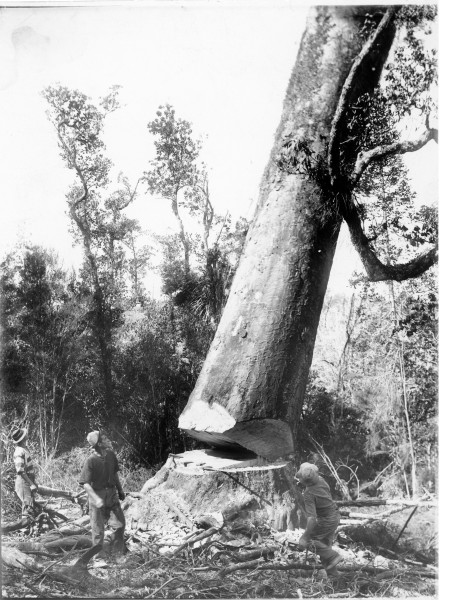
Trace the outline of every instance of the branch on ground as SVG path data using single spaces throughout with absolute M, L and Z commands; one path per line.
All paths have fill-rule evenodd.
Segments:
M 259 559 L 250 562 L 231 565 L 226 567 L 219 572 L 219 577 L 223 577 L 237 570 L 253 570 L 257 571 L 270 570 L 314 570 L 316 567 L 303 562 L 290 562 L 285 564 L 275 563 L 266 563 L 263 559 Z M 383 573 L 389 573 L 392 577 L 397 573 L 401 573 L 401 570 L 388 570 L 367 565 L 357 565 L 353 566 L 340 564 L 338 570 L 345 572 L 356 572 L 360 571 L 370 573 L 375 575 Z M 430 578 L 435 578 L 437 573 L 424 569 L 416 570 L 422 576 Z

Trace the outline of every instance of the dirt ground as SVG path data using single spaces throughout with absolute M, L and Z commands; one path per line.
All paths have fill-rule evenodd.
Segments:
M 2 565 L 2 598 L 38 597 L 115 598 L 322 598 L 381 597 L 406 598 L 435 596 L 437 571 L 430 558 L 436 549 L 435 509 L 418 509 L 411 519 L 392 555 L 382 550 L 379 543 L 370 544 L 352 539 L 344 530 L 339 533 L 336 548 L 344 558 L 339 567 L 340 577 L 329 579 L 314 554 L 297 551 L 296 542 L 303 531 L 276 532 L 267 527 L 252 527 L 238 519 L 220 528 L 207 537 L 173 554 L 192 532 L 200 533 L 205 530 L 189 523 L 182 503 L 174 490 L 167 496 L 154 489 L 144 499 L 138 500 L 127 510 L 126 534 L 128 553 L 120 564 L 110 558 L 90 561 L 86 570 L 78 580 L 59 582 L 55 575 L 62 567 L 72 565 L 85 550 L 75 549 L 39 557 L 42 567 L 36 572 L 26 572 Z M 411 507 L 392 516 L 384 525 L 394 539 L 412 511 Z M 2 544 L 8 546 L 27 540 L 39 543 L 40 536 L 18 532 L 3 536 Z M 52 504 L 56 510 L 63 512 L 73 521 L 80 519 L 81 509 L 62 500 Z M 413 549 L 420 545 L 422 551 L 424 539 L 430 545 L 429 564 L 417 560 Z M 369 514 L 380 511 L 384 506 L 364 510 Z M 257 559 L 248 560 L 249 555 Z

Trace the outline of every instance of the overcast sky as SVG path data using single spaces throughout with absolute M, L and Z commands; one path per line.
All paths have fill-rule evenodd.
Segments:
M 78 89 L 95 99 L 106 94 L 110 85 L 121 84 L 120 99 L 123 107 L 108 118 L 104 138 L 117 172 L 121 171 L 133 181 L 147 168 L 154 147 L 147 126 L 160 104 L 172 103 L 177 115 L 192 122 L 195 134 L 205 137 L 203 158 L 211 170 L 211 190 L 213 202 L 219 212 L 251 218 L 261 179 L 281 113 L 283 99 L 304 28 L 308 3 L 274 0 L 270 2 L 161 2 L 123 6 L 6 8 L 0 11 L 0 50 L 2 58 L 0 77 L 0 150 L 3 166 L 0 187 L 2 214 L 0 226 L 0 253 L 1 257 L 21 238 L 56 249 L 67 266 L 78 262 L 81 250 L 73 249 L 64 197 L 74 177 L 63 165 L 57 146 L 55 133 L 45 115 L 46 104 L 39 94 L 45 86 L 58 83 Z M 416 188 L 422 200 L 427 203 L 437 198 L 436 150 L 433 144 L 410 161 Z M 142 228 L 158 232 L 176 227 L 167 205 L 142 192 L 130 214 L 139 218 Z M 344 260 L 335 260 L 333 278 L 344 282 L 358 263 L 346 239 L 341 242 Z

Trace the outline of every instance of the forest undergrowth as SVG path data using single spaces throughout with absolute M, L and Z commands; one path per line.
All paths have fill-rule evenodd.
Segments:
M 338 578 L 328 578 L 314 553 L 298 551 L 297 542 L 302 530 L 278 532 L 263 524 L 256 525 L 240 519 L 214 527 L 198 521 L 183 520 L 153 489 L 146 498 L 151 509 L 140 523 L 128 517 L 126 532 L 127 555 L 120 562 L 109 557 L 104 560 L 93 558 L 80 568 L 75 565 L 90 547 L 89 519 L 82 507 L 63 498 L 46 504 L 67 520 L 55 521 L 56 527 L 33 528 L 4 535 L 2 540 L 3 552 L 13 549 L 28 558 L 13 566 L 3 560 L 2 581 L 3 597 L 150 598 L 266 598 L 420 597 L 436 595 L 435 553 L 417 556 L 411 544 L 400 544 L 392 550 L 380 545 L 390 546 L 412 511 L 410 506 L 376 523 L 391 535 L 381 537 L 379 529 L 373 529 L 378 543 L 370 537 L 354 539 L 345 507 L 341 507 L 342 519 L 335 546 L 343 557 Z M 77 470 L 86 450 L 78 449 L 47 464 L 40 471 L 42 482 L 77 492 Z M 402 537 L 402 543 L 423 537 L 425 531 L 434 529 L 435 508 L 424 506 L 417 510 Z M 149 469 L 133 469 L 124 467 L 122 476 L 129 503 L 152 473 Z M 2 504 L 2 521 L 19 516 L 20 510 L 11 489 L 2 489 L 7 502 Z M 387 508 L 378 506 L 356 509 L 371 518 Z M 24 568 L 30 558 L 35 562 Z M 428 495 L 428 500 L 433 504 L 434 497 Z

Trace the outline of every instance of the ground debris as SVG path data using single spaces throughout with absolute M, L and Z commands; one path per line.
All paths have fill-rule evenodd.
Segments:
M 54 558 L 34 554 L 42 549 L 43 541 L 90 535 L 87 521 L 73 518 L 58 529 L 38 538 L 25 538 L 17 532 L 3 538 L 4 547 L 19 546 L 31 558 L 38 559 L 39 569 L 28 572 L 3 564 L 3 597 L 173 598 L 185 599 L 228 598 L 281 598 L 410 597 L 435 595 L 437 571 L 434 565 L 412 564 L 405 561 L 412 559 L 398 551 L 363 545 L 344 536 L 337 547 L 345 560 L 339 565 L 340 577 L 328 578 L 317 557 L 312 553 L 298 552 L 297 542 L 303 530 L 277 532 L 263 525 L 243 526 L 241 522 L 221 523 L 207 519 L 192 519 L 192 526 L 172 508 L 165 511 L 165 519 L 157 519 L 151 514 L 144 514 L 141 522 L 129 523 L 126 533 L 128 552 L 124 561 L 119 562 L 110 557 L 101 563 L 88 557 L 82 577 L 78 580 L 71 571 L 85 551 L 73 548 L 69 551 L 61 544 L 52 550 Z M 54 577 L 56 570 L 67 577 L 64 582 Z

